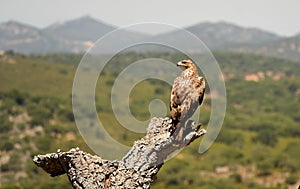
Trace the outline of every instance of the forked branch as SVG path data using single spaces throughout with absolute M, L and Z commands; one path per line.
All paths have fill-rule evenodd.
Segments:
M 115 161 L 105 160 L 98 156 L 90 154 L 74 148 L 66 152 L 61 152 L 60 150 L 56 153 L 35 156 L 33 160 L 36 165 L 40 167 L 52 176 L 57 176 L 66 173 L 73 187 L 82 189 L 93 188 L 150 188 L 150 184 L 155 178 L 165 160 L 175 152 L 183 148 L 188 145 L 193 141 L 206 133 L 205 129 L 200 129 L 200 125 L 193 125 L 193 122 L 189 120 L 184 124 L 178 126 L 175 131 L 171 132 L 172 124 L 172 120 L 169 118 L 159 118 L 153 117 L 149 123 L 146 136 L 135 142 L 130 151 L 119 161 Z

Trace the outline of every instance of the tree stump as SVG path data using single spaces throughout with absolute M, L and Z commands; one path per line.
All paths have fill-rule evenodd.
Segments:
M 34 163 L 52 176 L 56 176 L 66 174 L 74 188 L 82 189 L 93 188 L 150 188 L 150 184 L 155 179 L 158 172 L 167 158 L 175 152 L 182 149 L 193 141 L 206 133 L 205 129 L 200 129 L 201 125 L 194 125 L 194 121 L 188 120 L 183 124 L 179 124 L 174 132 L 172 129 L 172 120 L 169 118 L 159 118 L 153 117 L 148 126 L 146 136 L 135 142 L 130 151 L 119 161 L 115 160 L 115 161 L 106 160 L 96 155 L 92 155 L 82 151 L 78 148 L 74 148 L 66 152 L 57 151 L 57 153 L 53 153 L 42 155 L 38 155 L 33 158 Z

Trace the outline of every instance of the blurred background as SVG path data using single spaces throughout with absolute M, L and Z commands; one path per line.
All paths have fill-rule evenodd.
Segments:
M 84 54 L 99 38 L 120 27 L 146 22 L 165 23 L 187 30 L 203 41 L 212 52 L 219 64 L 226 84 L 227 96 L 227 106 L 226 115 L 220 134 L 209 150 L 203 154 L 197 153 L 200 141 L 195 141 L 163 166 L 151 188 L 225 188 L 252 189 L 275 188 L 282 189 L 297 188 L 300 183 L 300 37 L 299 11 L 300 2 L 296 0 L 284 1 L 259 0 L 246 1 L 230 0 L 225 2 L 192 0 L 183 2 L 167 0 L 146 2 L 135 0 L 122 1 L 118 0 L 106 1 L 86 0 L 72 1 L 2 0 L 0 10 L 0 188 L 72 188 L 66 175 L 52 178 L 34 164 L 32 160 L 33 155 L 54 152 L 59 148 L 65 151 L 77 146 L 81 149 L 90 153 L 95 154 L 86 144 L 76 127 L 72 109 L 72 85 L 76 69 Z M 186 54 L 168 49 L 145 46 L 115 54 L 103 71 L 97 84 L 95 101 L 98 114 L 110 135 L 119 142 L 129 146 L 144 135 L 127 130 L 115 118 L 111 105 L 111 91 L 115 80 L 121 71 L 133 62 L 149 58 L 158 58 L 176 63 L 181 59 L 186 58 Z M 156 79 L 147 79 L 135 86 L 131 92 L 129 102 L 131 112 L 139 121 L 148 120 L 150 115 L 148 108 L 150 101 L 159 98 L 168 106 L 171 87 L 166 83 Z M 181 30 L 169 30 L 170 27 L 148 27 L 144 26 L 132 30 L 123 30 L 118 38 L 111 39 L 111 47 L 106 49 L 104 55 L 110 55 L 122 39 L 131 39 L 130 43 L 136 40 L 152 40 L 168 39 L 181 46 L 183 50 L 195 54 L 199 53 L 187 42 Z M 205 101 L 201 108 L 200 120 L 204 125 L 208 123 L 211 109 L 211 99 L 219 97 L 210 91 L 208 87 Z

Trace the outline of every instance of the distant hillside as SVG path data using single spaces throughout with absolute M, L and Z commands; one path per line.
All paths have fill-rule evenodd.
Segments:
M 106 34 L 117 29 L 117 27 L 111 25 L 87 16 L 80 18 L 61 23 L 53 24 L 43 29 L 41 29 L 14 21 L 10 21 L 5 23 L 0 24 L 0 50 L 13 50 L 20 53 L 27 54 L 64 53 L 83 53 L 94 44 L 94 42 Z M 300 35 L 287 38 L 277 35 L 273 33 L 256 28 L 247 28 L 226 22 L 219 22 L 215 23 L 207 22 L 197 24 L 186 28 L 186 31 L 190 32 L 196 36 L 206 44 L 211 50 L 230 51 L 259 54 L 278 57 L 295 61 L 300 61 Z M 151 40 L 170 43 L 177 46 L 182 50 L 190 52 L 199 52 L 199 46 L 202 45 L 197 43 L 192 44 L 186 40 L 186 33 L 181 30 L 173 31 L 152 36 L 132 31 L 119 30 L 116 35 L 110 38 L 109 42 L 101 53 L 112 53 L 116 48 L 129 46 L 137 41 L 147 41 Z M 146 51 L 166 51 L 166 48 L 148 45 L 131 48 L 129 50 Z
M 232 50 L 245 53 L 251 53 L 267 55 L 276 57 L 280 58 L 289 59 L 295 61 L 300 62 L 300 34 L 297 35 L 292 37 L 281 39 L 275 41 L 263 43 L 258 45 L 246 45 L 236 46 L 232 48 Z
M 83 43 L 66 39 L 58 35 L 40 30 L 40 29 L 14 21 L 10 21 L 0 25 L 0 42 L 1 50 L 13 50 L 17 52 L 28 54 L 33 53 L 40 53 L 63 52 L 80 52 L 88 47 Z
M 9 21 L 0 25 L 0 34 L 1 38 L 0 42 L 2 43 L 6 41 L 5 40 L 9 41 L 10 40 L 15 40 L 15 43 L 19 42 L 17 40 L 29 39 L 33 40 L 36 38 L 37 40 L 40 35 L 39 30 L 39 29 L 25 24 L 19 23 L 15 21 Z
M 52 25 L 44 29 L 40 29 L 17 22 L 11 21 L 0 24 L 0 50 L 13 50 L 17 52 L 26 54 L 55 53 L 65 52 L 74 53 L 85 52 L 88 48 L 92 46 L 95 41 L 103 36 L 107 33 L 116 29 L 117 28 L 96 20 L 90 17 L 83 17 L 78 19 L 69 21 L 65 23 L 57 24 Z M 105 53 L 111 52 L 113 48 L 117 46 L 121 43 L 124 44 L 139 39 L 147 37 L 148 36 L 139 33 L 127 31 L 121 31 L 111 42 Z
M 223 49 L 229 46 L 240 44 L 258 44 L 264 42 L 268 42 L 277 40 L 281 38 L 281 37 L 275 34 L 269 32 L 254 28 L 245 28 L 232 24 L 225 22 L 211 23 L 208 22 L 204 23 L 197 24 L 193 26 L 187 27 L 186 30 L 194 34 L 200 39 L 211 49 Z M 186 42 L 185 32 L 179 31 L 175 31 L 157 36 L 154 38 L 169 41 L 176 39 L 176 43 L 181 45 L 185 50 L 193 51 L 193 46 L 192 46 Z
M 55 34 L 71 40 L 90 41 L 96 41 L 100 37 L 111 31 L 112 31 L 117 28 L 116 27 L 103 23 L 92 18 L 88 16 L 86 16 L 78 19 L 69 21 L 64 23 L 56 23 L 44 29 L 43 31 L 49 33 L 55 33 Z
M 230 45 L 237 44 L 245 44 L 243 43 L 252 44 L 258 44 L 263 42 L 272 41 L 276 40 L 280 38 L 280 36 L 270 32 L 255 28 L 246 28 L 235 25 L 230 23 L 224 22 L 217 23 L 208 23 L 198 24 L 194 26 L 189 27 L 186 29 L 196 35 L 212 48 L 223 47 Z
M 209 150 L 203 154 L 198 153 L 200 141 L 195 142 L 164 164 L 151 188 L 155 189 L 204 188 L 241 189 L 297 188 L 300 183 L 300 149 L 300 107 L 296 105 L 300 103 L 300 72 L 299 65 L 286 60 L 255 55 L 249 55 L 238 53 L 219 52 L 214 55 L 218 61 L 226 82 L 227 100 L 226 114 L 222 129 L 216 140 Z M 0 55 L 0 154 L 0 179 L 1 188 L 9 189 L 25 188 L 36 189 L 59 188 L 71 188 L 67 175 L 52 178 L 32 162 L 32 155 L 54 152 L 58 149 L 65 151 L 77 146 L 82 150 L 95 154 L 86 144 L 79 131 L 74 120 L 71 97 L 73 79 L 77 67 L 69 64 L 82 55 L 57 55 L 39 56 Z M 108 68 L 100 78 L 95 89 L 95 103 L 99 118 L 112 138 L 124 145 L 130 146 L 138 139 L 145 135 L 127 130 L 116 118 L 111 106 L 111 92 L 114 84 L 123 68 L 136 61 L 154 57 L 175 62 L 185 55 L 166 53 L 138 53 L 119 54 L 112 58 Z M 151 115 L 148 107 L 152 100 L 159 99 L 167 105 L 169 101 L 171 87 L 167 84 L 159 80 L 148 79 L 139 83 L 132 88 L 128 103 L 133 116 L 139 120 L 147 120 Z M 206 99 L 201 107 L 200 122 L 206 127 L 212 111 L 209 89 L 206 93 Z M 87 117 L 86 129 L 90 131 L 96 128 Z M 102 135 L 100 131 L 95 130 L 100 139 Z

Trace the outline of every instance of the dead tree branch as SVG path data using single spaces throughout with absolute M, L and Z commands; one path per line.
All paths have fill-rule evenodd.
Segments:
M 66 173 L 73 187 L 82 189 L 93 188 L 150 188 L 150 184 L 155 178 L 158 172 L 166 159 L 173 153 L 183 148 L 188 145 L 193 141 L 206 133 L 205 129 L 200 129 L 200 125 L 193 125 L 193 122 L 189 120 L 184 124 L 177 127 L 175 131 L 171 132 L 172 122 L 171 118 L 154 118 L 151 119 L 148 127 L 146 136 L 135 142 L 130 151 L 119 161 L 115 161 L 105 160 L 98 156 L 89 154 L 78 149 L 78 148 L 65 152 L 58 151 L 57 153 L 52 153 L 44 155 L 36 155 L 33 160 L 36 165 L 40 167 L 52 176 L 57 176 Z

